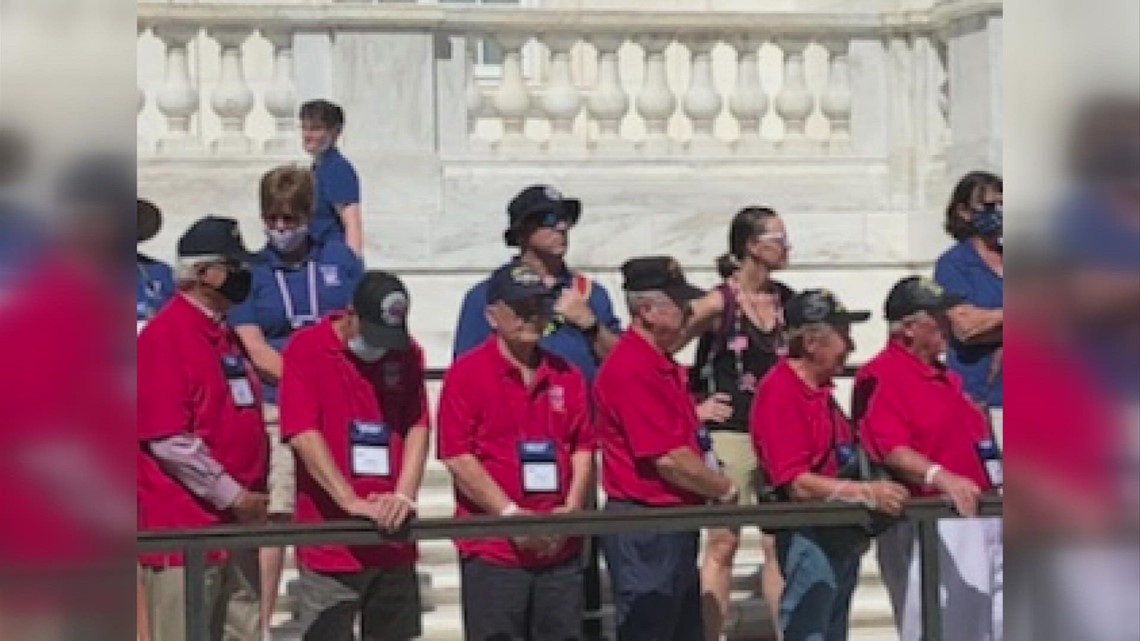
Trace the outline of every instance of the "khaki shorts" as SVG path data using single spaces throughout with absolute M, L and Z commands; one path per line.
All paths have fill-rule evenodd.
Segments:
M 209 639 L 221 641 L 249 641 L 260 637 L 260 577 L 257 550 L 233 550 L 224 564 L 207 566 L 204 577 L 206 600 L 210 630 Z M 186 641 L 185 572 L 184 567 L 158 568 L 143 567 L 142 580 L 147 596 L 147 604 L 152 641 Z
M 724 431 L 712 431 L 713 451 L 722 464 L 724 474 L 729 477 L 739 490 L 738 505 L 754 505 L 758 503 L 758 495 L 764 486 L 764 479 L 758 463 L 750 434 Z
M 288 443 L 282 442 L 280 427 L 278 406 L 266 403 L 263 407 L 265 421 L 270 442 L 270 456 L 267 485 L 269 498 L 268 503 L 268 512 L 272 515 L 290 515 L 294 513 L 296 498 L 296 482 L 294 453 Z

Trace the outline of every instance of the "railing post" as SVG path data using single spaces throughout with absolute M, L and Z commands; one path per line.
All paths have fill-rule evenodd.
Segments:
M 921 576 L 922 614 L 923 641 L 942 641 L 942 617 L 940 593 L 940 574 L 939 561 L 940 545 L 937 520 L 932 519 L 923 519 L 918 522 L 918 533 L 920 552 Z
M 184 580 L 185 584 L 184 590 L 186 609 L 186 617 L 187 641 L 210 641 L 209 630 L 209 610 L 206 606 L 205 589 L 206 551 L 200 547 L 192 546 L 185 550 Z

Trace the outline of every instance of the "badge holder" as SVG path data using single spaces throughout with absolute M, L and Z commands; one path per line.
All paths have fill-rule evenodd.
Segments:
M 229 386 L 232 398 L 236 406 L 244 408 L 254 406 L 256 402 L 243 358 L 236 355 L 224 355 L 222 361 L 223 370 Z
M 1003 488 L 1004 480 L 1003 457 L 993 438 L 989 438 L 979 441 L 976 445 L 976 451 L 989 481 L 991 486 L 999 491 Z
M 529 494 L 538 493 L 558 493 L 560 489 L 560 479 L 556 446 L 554 440 L 544 440 L 540 441 L 524 441 L 519 443 L 519 454 L 522 471 L 522 485 L 524 492 Z
M 387 425 L 371 421 L 355 420 L 350 423 L 350 439 L 352 472 L 356 476 L 387 477 L 391 476 L 390 443 L 390 431 Z
M 711 434 L 708 428 L 702 425 L 698 428 L 697 433 L 698 443 L 700 447 L 706 467 L 712 471 L 717 472 L 721 472 L 721 465 L 713 450 L 713 444 Z

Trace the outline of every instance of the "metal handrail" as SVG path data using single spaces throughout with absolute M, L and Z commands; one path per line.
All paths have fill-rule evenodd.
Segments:
M 768 503 L 755 506 L 718 506 L 651 509 L 618 512 L 590 511 L 554 516 L 544 515 L 503 517 L 479 516 L 414 520 L 396 533 L 379 532 L 371 521 L 357 520 L 312 524 L 288 524 L 257 526 L 224 526 L 194 530 L 168 530 L 141 532 L 138 536 L 139 552 L 181 550 L 185 555 L 187 638 L 191 641 L 209 641 L 203 581 L 208 550 L 223 549 L 329 544 L 368 545 L 386 542 L 478 538 L 501 538 L 550 534 L 579 535 L 637 531 L 685 531 L 708 527 L 757 526 L 766 529 L 869 525 L 873 513 L 862 506 L 833 502 L 812 503 Z M 904 518 L 917 523 L 920 547 L 924 640 L 938 641 L 942 639 L 939 594 L 939 549 L 936 520 L 959 517 L 944 499 L 912 499 L 907 505 Z M 1003 502 L 1001 496 L 993 493 L 981 499 L 979 515 L 1001 516 Z

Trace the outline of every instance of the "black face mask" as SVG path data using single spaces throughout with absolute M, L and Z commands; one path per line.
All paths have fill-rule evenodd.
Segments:
M 236 305 L 245 301 L 248 297 L 251 291 L 252 285 L 252 274 L 248 269 L 240 268 L 228 270 L 226 279 L 216 290 L 231 303 Z

